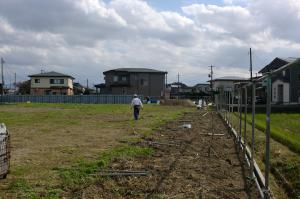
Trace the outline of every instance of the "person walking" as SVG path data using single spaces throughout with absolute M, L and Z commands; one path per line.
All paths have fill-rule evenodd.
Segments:
M 138 97 L 137 94 L 134 94 L 131 104 L 131 108 L 135 109 L 134 110 L 133 112 L 134 116 L 134 119 L 137 120 L 138 120 L 139 116 L 140 108 L 143 108 L 143 105 L 141 101 Z

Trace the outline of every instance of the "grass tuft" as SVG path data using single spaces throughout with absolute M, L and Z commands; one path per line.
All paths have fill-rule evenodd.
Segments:
M 122 146 L 103 153 L 97 161 L 87 162 L 83 160 L 78 163 L 72 167 L 68 168 L 56 168 L 62 181 L 61 187 L 65 190 L 72 190 L 80 188 L 80 186 L 85 186 L 90 183 L 94 179 L 89 175 L 96 173 L 101 169 L 107 167 L 114 158 L 124 157 L 128 158 L 129 157 L 148 156 L 154 153 L 154 149 L 147 147 L 131 146 Z

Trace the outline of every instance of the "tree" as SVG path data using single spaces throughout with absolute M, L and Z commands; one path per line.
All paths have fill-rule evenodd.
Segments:
M 18 93 L 23 95 L 28 94 L 30 94 L 30 80 L 26 80 L 28 81 L 25 81 L 17 83 L 17 86 L 19 89 Z

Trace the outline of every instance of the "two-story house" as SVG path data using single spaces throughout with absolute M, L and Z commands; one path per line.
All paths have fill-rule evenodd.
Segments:
M 158 98 L 164 95 L 165 89 L 165 84 L 166 76 L 167 72 L 152 69 L 144 68 L 119 68 L 117 69 L 110 70 L 103 72 L 105 81 L 105 89 L 101 89 L 101 93 L 112 94 L 128 94 L 130 95 L 135 93 L 140 95 L 154 97 Z
M 268 72 L 279 71 L 272 75 L 272 103 L 300 103 L 300 58 L 280 58 L 276 57 L 276 58 L 258 72 L 264 75 Z
M 30 75 L 29 74 L 31 84 L 30 93 L 33 95 L 73 95 L 73 82 L 74 78 L 72 76 L 63 74 L 56 72 L 53 71 L 49 72 L 43 72 L 38 74 Z

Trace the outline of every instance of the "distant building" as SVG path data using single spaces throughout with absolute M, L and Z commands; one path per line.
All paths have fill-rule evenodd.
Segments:
M 212 82 L 213 90 L 218 91 L 233 91 L 234 87 L 235 87 L 234 84 L 240 82 L 245 82 L 249 81 L 249 79 L 240 77 L 232 76 L 223 76 L 225 77 L 221 77 L 213 79 Z
M 197 83 L 194 87 L 193 85 L 193 92 L 198 92 L 198 93 L 202 92 L 205 93 L 209 93 L 210 89 L 210 84 L 200 83 L 198 85 Z
M 106 83 L 101 83 L 99 84 L 94 85 L 95 89 L 96 87 L 96 94 L 104 93 L 102 92 L 104 91 L 105 92 L 106 85 L 104 84 Z
M 73 94 L 76 95 L 80 95 L 84 94 L 85 90 L 84 86 L 83 86 L 78 82 L 73 82 Z
M 181 82 L 174 82 L 172 83 L 167 85 L 168 90 L 170 90 L 170 99 L 176 99 L 174 98 L 184 99 L 188 98 L 190 94 L 191 93 L 193 88 L 188 86 L 185 84 Z
M 105 88 L 103 88 L 103 85 L 99 85 L 100 92 L 108 94 L 128 94 L 130 95 L 135 93 L 140 95 L 154 97 L 158 98 L 163 96 L 165 91 L 165 77 L 167 72 L 152 69 L 144 68 L 120 68 L 116 69 L 110 70 L 103 72 L 105 81 Z
M 280 58 L 276 57 L 276 58 L 258 72 L 264 75 L 268 72 L 277 70 L 281 71 L 272 76 L 272 103 L 280 103 L 278 104 L 287 103 L 300 103 L 300 58 Z
M 30 91 L 31 95 L 73 95 L 73 82 L 74 78 L 71 76 L 52 71 L 53 72 L 45 72 L 37 74 L 31 75 L 29 75 L 31 84 Z

